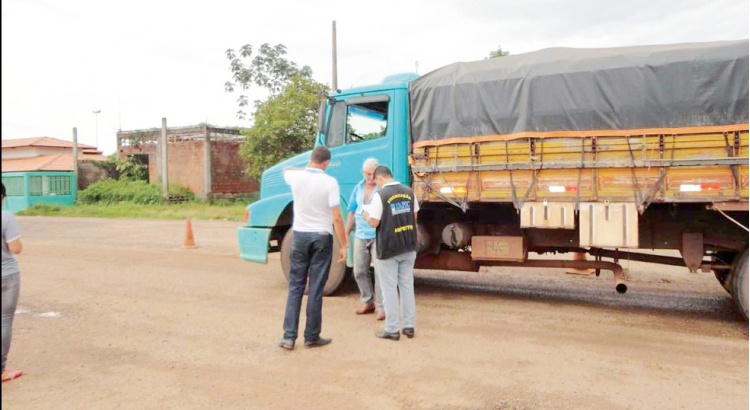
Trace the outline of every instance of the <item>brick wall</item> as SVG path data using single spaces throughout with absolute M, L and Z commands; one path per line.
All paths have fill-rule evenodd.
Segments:
M 213 141 L 211 144 L 212 168 L 211 172 L 212 184 L 212 193 L 217 194 L 240 194 L 253 192 L 259 189 L 258 181 L 251 178 L 244 172 L 247 167 L 247 162 L 239 155 L 239 147 L 242 141 Z
M 112 167 L 108 168 L 104 163 L 96 163 L 92 161 L 79 161 L 78 166 L 78 170 L 79 172 L 77 185 L 79 191 L 84 189 L 93 183 L 107 177 L 113 178 L 117 178 L 117 171 Z
M 240 140 L 215 140 L 210 142 L 211 148 L 211 192 L 220 196 L 225 195 L 246 194 L 258 191 L 259 183 L 245 174 L 247 163 L 239 154 Z M 169 183 L 186 186 L 198 197 L 206 197 L 205 186 L 205 166 L 204 143 L 202 139 L 191 141 L 184 141 L 170 142 L 168 154 L 169 168 Z M 119 157 L 122 161 L 129 155 L 149 155 L 149 182 L 155 184 L 161 184 L 160 171 L 160 159 L 156 144 L 145 144 L 138 146 L 120 146 Z
M 205 171 L 204 142 L 200 140 L 194 141 L 186 141 L 169 143 L 168 154 L 168 163 L 169 183 L 182 185 L 187 187 L 198 197 L 202 198 L 206 196 L 205 187 Z

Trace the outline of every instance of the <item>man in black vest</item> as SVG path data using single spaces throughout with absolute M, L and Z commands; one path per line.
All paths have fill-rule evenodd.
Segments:
M 371 203 L 363 214 L 364 219 L 372 226 L 376 228 L 376 268 L 380 275 L 380 283 L 383 296 L 383 305 L 386 316 L 384 331 L 378 332 L 376 336 L 383 339 L 400 340 L 399 328 L 409 338 L 414 337 L 416 313 L 413 279 L 413 271 L 417 247 L 417 213 L 419 208 L 412 189 L 393 180 L 392 172 L 386 166 L 378 166 L 373 174 L 380 191 L 374 194 Z M 400 311 L 401 327 L 399 327 L 399 303 Z

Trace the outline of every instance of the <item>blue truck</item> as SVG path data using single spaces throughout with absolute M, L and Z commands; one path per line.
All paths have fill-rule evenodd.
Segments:
M 748 41 L 719 42 L 598 49 L 558 48 L 473 62 L 452 64 L 421 76 L 411 73 L 392 75 L 379 84 L 331 92 L 321 106 L 315 144 L 328 146 L 332 156 L 327 172 L 338 180 L 341 190 L 341 209 L 345 212 L 352 188 L 362 179 L 361 164 L 370 156 L 392 169 L 395 179 L 412 187 L 421 203 L 417 268 L 476 272 L 480 266 L 553 267 L 612 271 L 616 292 L 625 293 L 628 285 L 620 263 L 622 259 L 686 267 L 690 271 L 712 272 L 733 298 L 740 313 L 748 318 Z M 252 262 L 267 263 L 269 252 L 280 252 L 282 271 L 288 279 L 293 198 L 281 174 L 285 168 L 305 167 L 311 154 L 307 151 L 273 166 L 262 173 L 260 199 L 247 207 L 247 224 L 237 229 L 241 258 Z M 334 293 L 347 277 L 352 255 L 346 263 L 333 263 L 324 293 Z M 528 258 L 529 253 L 587 255 L 591 258 Z M 634 251 L 639 249 L 679 250 L 680 258 Z

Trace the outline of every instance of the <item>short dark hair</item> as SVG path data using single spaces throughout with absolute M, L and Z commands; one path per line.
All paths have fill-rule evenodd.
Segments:
M 330 150 L 326 147 L 322 146 L 318 146 L 313 149 L 311 156 L 311 161 L 315 163 L 320 164 L 326 161 L 329 161 L 331 157 Z
M 6 197 L 6 190 L 4 184 L 5 183 L 0 183 L 0 184 L 2 188 L 1 195 L 3 199 Z
M 391 171 L 388 167 L 384 166 L 381 165 L 376 168 L 374 172 L 374 177 L 378 177 L 379 176 L 387 178 L 392 178 L 393 176 Z

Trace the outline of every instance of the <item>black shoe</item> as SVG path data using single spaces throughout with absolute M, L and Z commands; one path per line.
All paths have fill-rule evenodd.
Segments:
M 413 338 L 415 336 L 415 332 L 414 328 L 410 327 L 409 327 L 402 329 L 402 333 L 409 338 Z
M 400 339 L 400 334 L 397 332 L 392 333 L 390 332 L 382 331 L 376 333 L 376 337 L 383 339 L 388 339 L 392 340 L 397 341 Z
M 305 341 L 305 343 L 304 344 L 306 348 L 321 347 L 330 344 L 332 341 L 332 339 L 320 338 L 316 339 L 318 340 L 310 341 Z
M 277 343 L 278 346 L 287 350 L 293 350 L 295 345 L 295 341 L 290 339 L 281 338 Z

